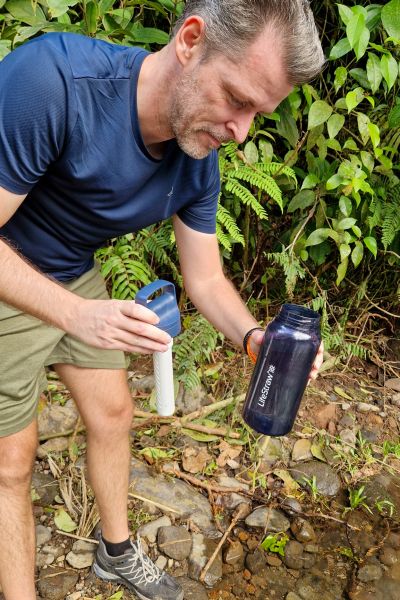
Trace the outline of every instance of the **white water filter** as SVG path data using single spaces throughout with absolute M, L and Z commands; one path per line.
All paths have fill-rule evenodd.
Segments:
M 141 289 L 136 295 L 135 302 L 148 308 L 157 314 L 160 320 L 157 327 L 168 333 L 173 338 L 180 333 L 180 314 L 176 299 L 175 288 L 172 283 L 162 280 L 158 280 Z M 153 355 L 153 362 L 155 381 L 157 411 L 159 415 L 167 417 L 173 415 L 175 411 L 175 393 L 173 373 L 172 351 L 173 341 L 171 341 L 167 352 L 155 352 Z M 157 293 L 158 295 L 151 299 Z

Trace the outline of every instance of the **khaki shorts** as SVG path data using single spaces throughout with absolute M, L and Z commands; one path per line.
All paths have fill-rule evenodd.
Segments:
M 56 363 L 72 364 L 81 367 L 119 369 L 127 367 L 123 351 L 99 349 L 89 346 L 59 329 L 50 326 L 35 318 L 0 302 L 0 437 L 20 431 L 30 424 L 36 417 L 39 394 L 48 387 L 44 367 Z M 67 289 L 85 298 L 108 299 L 105 283 L 97 266 L 77 279 L 62 285 Z

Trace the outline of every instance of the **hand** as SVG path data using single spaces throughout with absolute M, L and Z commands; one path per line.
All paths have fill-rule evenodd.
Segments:
M 258 356 L 259 351 L 264 338 L 264 331 L 257 330 L 253 332 L 250 338 L 250 348 L 251 352 Z M 319 348 L 309 376 L 309 379 L 315 380 L 317 378 L 319 369 L 322 366 L 323 360 L 324 345 L 322 341 Z
M 92 346 L 107 349 L 117 349 L 127 352 L 147 354 L 166 351 L 171 338 L 168 334 L 155 326 L 159 322 L 159 318 L 153 311 L 132 301 L 108 300 L 90 300 L 80 298 L 76 306 L 72 317 L 65 328 L 67 332 Z

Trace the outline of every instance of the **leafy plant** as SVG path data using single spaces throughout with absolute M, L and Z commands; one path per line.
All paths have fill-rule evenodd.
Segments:
M 279 554 L 279 555 L 284 556 L 285 554 L 285 548 L 290 538 L 284 533 L 278 533 L 276 534 L 270 534 L 262 541 L 261 547 L 266 551 Z

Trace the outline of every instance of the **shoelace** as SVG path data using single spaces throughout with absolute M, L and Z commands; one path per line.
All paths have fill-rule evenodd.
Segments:
M 119 573 L 128 579 L 133 579 L 137 584 L 158 582 L 161 578 L 163 574 L 160 570 L 144 552 L 141 543 L 140 538 L 139 537 L 132 547 L 132 555 L 129 556 L 127 564 L 122 567 L 118 567 Z

